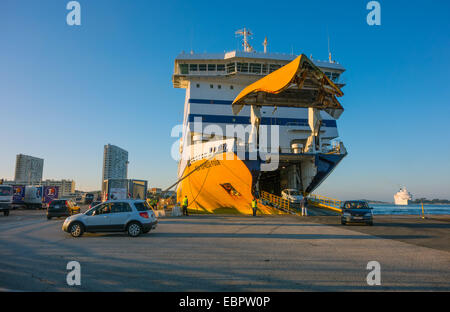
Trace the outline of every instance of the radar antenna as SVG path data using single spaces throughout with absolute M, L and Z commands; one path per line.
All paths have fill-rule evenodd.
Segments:
M 266 35 L 264 42 L 263 41 L 264 51 L 265 55 L 267 52 L 267 46 L 268 44 L 267 37 Z
M 248 43 L 248 37 L 253 35 L 250 30 L 249 30 L 245 28 L 238 30 L 234 33 L 237 35 L 239 35 L 243 36 L 243 43 L 244 51 L 247 52 L 252 52 L 253 50 L 252 46 Z

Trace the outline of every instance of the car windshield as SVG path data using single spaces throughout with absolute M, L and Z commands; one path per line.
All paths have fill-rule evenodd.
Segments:
M 1 186 L 0 187 L 0 196 L 11 196 L 12 194 L 12 189 L 11 187 Z
M 54 200 L 50 202 L 50 206 L 61 205 L 65 204 L 65 201 L 63 200 Z
M 144 211 L 151 210 L 151 207 L 146 203 L 148 202 L 135 202 L 134 205 L 138 211 Z
M 367 203 L 365 202 L 347 202 L 344 204 L 344 208 L 347 209 L 368 209 L 369 207 Z

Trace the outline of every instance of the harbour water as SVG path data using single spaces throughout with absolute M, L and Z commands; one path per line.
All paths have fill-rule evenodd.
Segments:
M 376 215 L 418 215 L 422 214 L 422 204 L 412 204 L 405 206 L 401 206 L 393 204 L 370 204 L 370 207 L 373 207 L 373 214 Z M 424 204 L 425 215 L 437 215 L 450 214 L 450 205 L 440 205 Z

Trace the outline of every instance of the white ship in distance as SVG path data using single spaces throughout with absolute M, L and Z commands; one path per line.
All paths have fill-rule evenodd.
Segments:
M 409 200 L 413 199 L 412 198 L 412 194 L 407 191 L 406 187 L 401 187 L 399 191 L 394 195 L 394 199 L 395 205 L 408 205 Z

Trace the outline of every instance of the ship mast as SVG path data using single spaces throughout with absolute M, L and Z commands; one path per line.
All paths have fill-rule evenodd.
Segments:
M 251 52 L 253 51 L 253 47 L 249 44 L 248 39 L 249 39 L 248 37 L 253 35 L 250 30 L 249 30 L 244 27 L 245 28 L 236 31 L 235 34 L 243 36 L 243 43 L 244 51 L 247 52 Z

